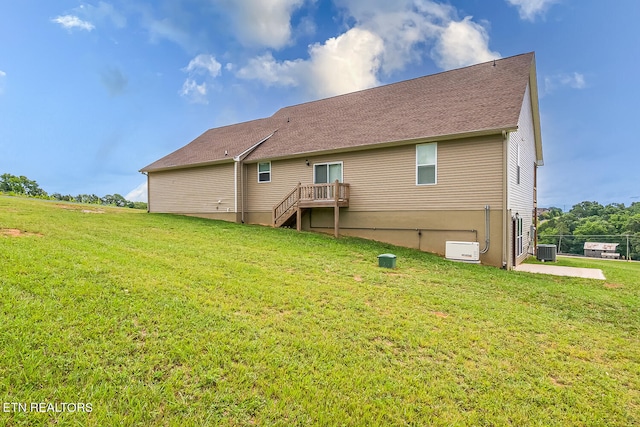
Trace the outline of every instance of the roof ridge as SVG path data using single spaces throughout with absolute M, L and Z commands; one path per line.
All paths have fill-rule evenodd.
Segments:
M 467 69 L 475 67 L 479 67 L 496 61 L 503 61 L 513 59 L 524 56 L 535 55 L 535 51 L 531 51 L 529 52 L 523 53 L 501 58 L 497 58 L 484 62 L 472 64 L 465 66 L 448 70 L 443 70 L 435 73 L 389 83 L 345 93 L 303 102 L 297 104 L 289 105 L 280 108 L 270 116 L 266 118 L 271 118 L 275 116 L 281 111 L 318 102 L 349 96 L 354 94 L 358 94 L 396 85 L 405 84 L 414 81 L 432 77 L 448 73 Z

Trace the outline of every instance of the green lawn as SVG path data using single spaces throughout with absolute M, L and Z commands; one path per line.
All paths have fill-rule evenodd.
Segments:
M 562 259 L 561 264 L 601 267 L 609 280 L 601 281 L 510 272 L 489 267 L 453 263 L 425 253 L 358 239 L 338 239 L 316 234 L 103 207 L 0 197 L 0 425 L 176 425 L 340 426 L 447 425 L 631 426 L 640 424 L 640 263 L 604 262 Z M 24 412 L 12 403 L 90 403 L 92 411 Z M 398 256 L 396 270 L 378 268 L 376 255 L 391 252 Z

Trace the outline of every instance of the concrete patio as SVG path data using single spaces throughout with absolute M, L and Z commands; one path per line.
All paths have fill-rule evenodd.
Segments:
M 546 264 L 521 264 L 514 269 L 517 271 L 522 271 L 532 273 L 544 274 L 560 276 L 565 276 L 602 280 L 606 280 L 606 279 L 601 269 L 569 267 Z

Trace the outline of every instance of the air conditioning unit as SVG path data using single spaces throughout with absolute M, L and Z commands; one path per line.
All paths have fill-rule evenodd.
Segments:
M 472 263 L 480 263 L 479 256 L 479 242 L 446 241 L 445 256 L 448 260 Z
M 537 247 L 537 260 L 545 262 L 548 261 L 552 262 L 556 262 L 556 246 L 552 244 L 539 244 Z

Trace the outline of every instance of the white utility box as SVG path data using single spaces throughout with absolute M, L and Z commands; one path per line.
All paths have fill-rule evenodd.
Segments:
M 445 255 L 446 259 L 457 261 L 472 263 L 480 263 L 479 256 L 479 242 L 473 242 L 451 241 L 446 241 Z

